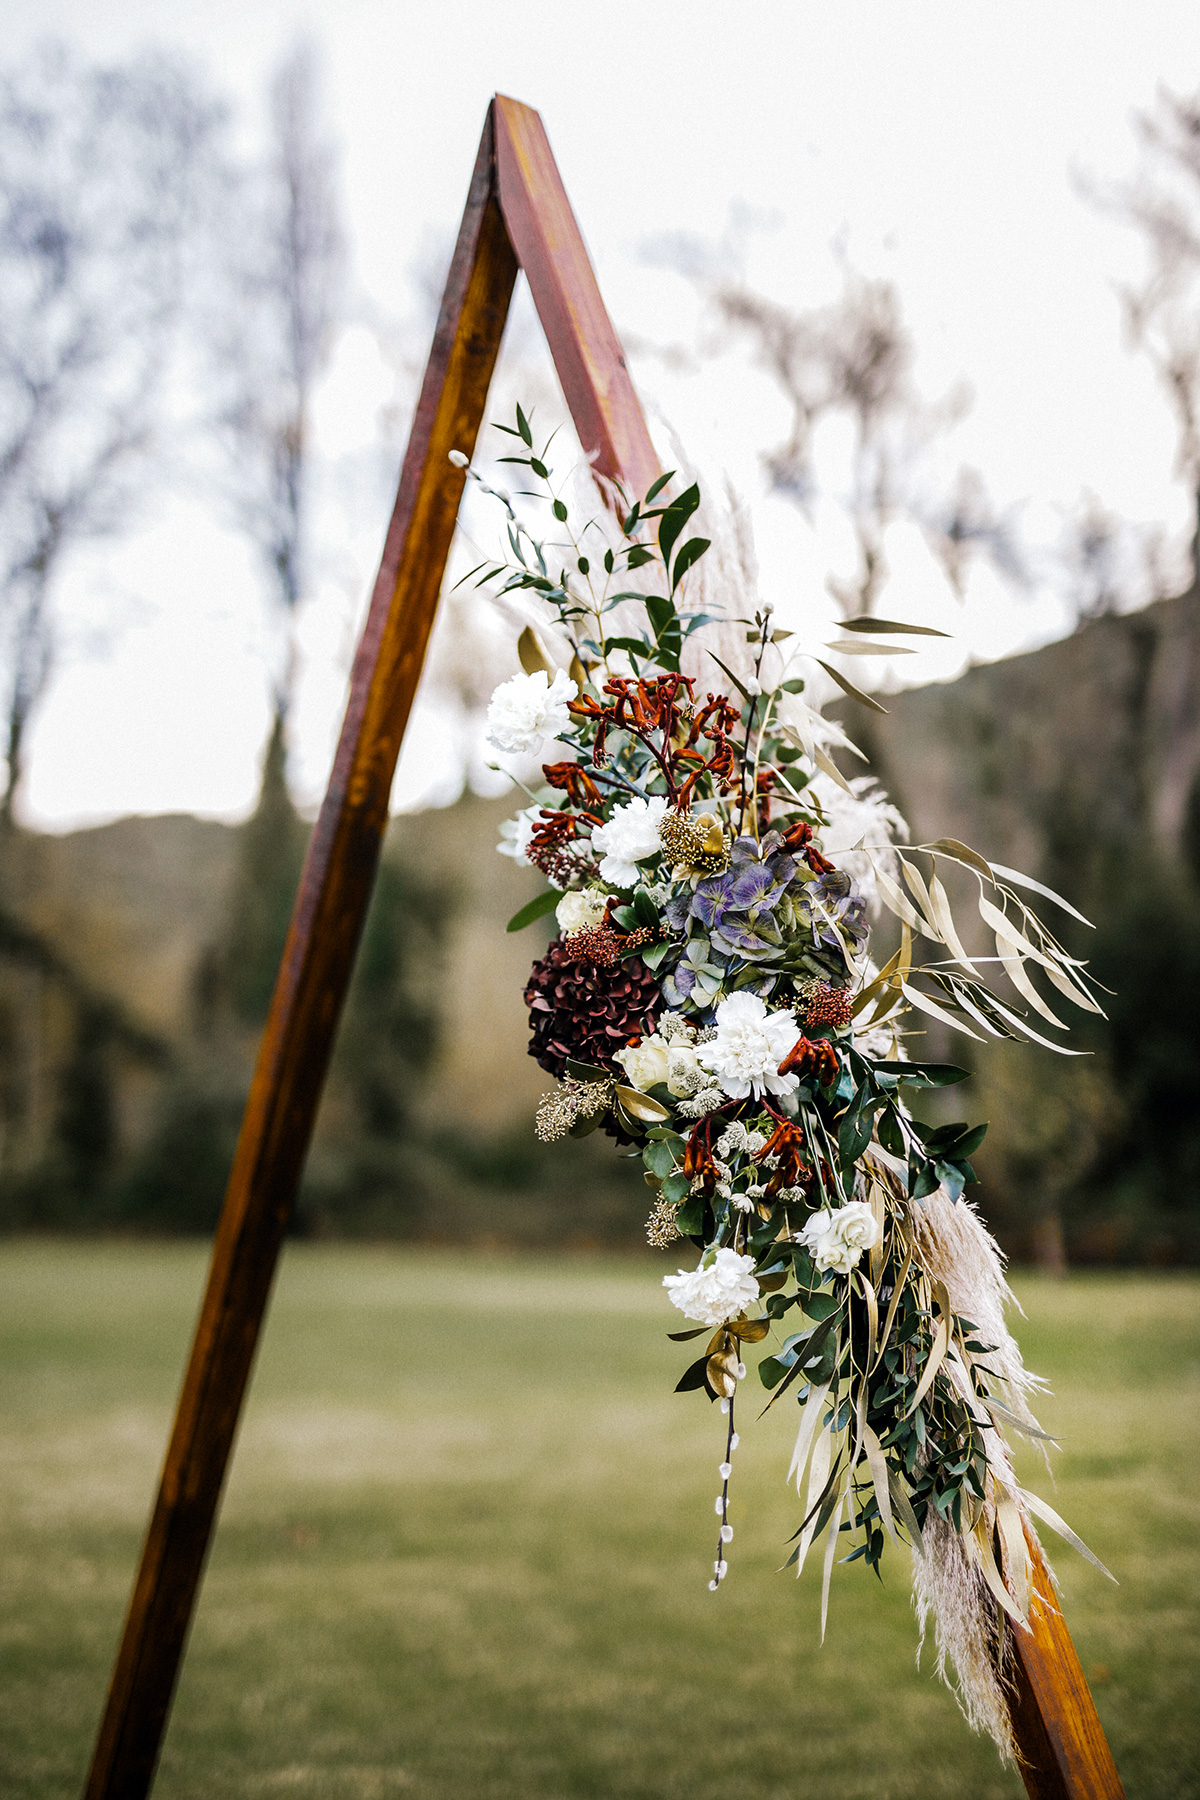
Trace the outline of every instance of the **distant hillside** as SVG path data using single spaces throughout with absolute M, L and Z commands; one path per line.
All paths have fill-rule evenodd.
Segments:
M 970 1110 L 993 1121 L 980 1161 L 986 1207 L 1016 1254 L 1167 1261 L 1200 1256 L 1200 1040 L 1195 999 L 1200 987 L 1200 598 L 1193 593 L 1126 617 L 1102 618 L 1052 646 L 887 699 L 888 716 L 854 714 L 853 733 L 922 841 L 949 834 L 1050 884 L 1096 921 L 1095 933 L 1046 914 L 1114 992 L 1110 1023 L 1072 1037 L 1094 1053 L 1077 1061 L 997 1045 L 979 1058 Z M 268 824 L 235 828 L 182 816 L 135 818 L 57 838 L 20 836 L 0 874 L 0 1222 L 198 1229 L 214 1217 L 257 1037 L 255 1020 L 222 1001 L 222 945 L 235 941 L 250 868 L 273 869 Z M 504 924 L 542 883 L 496 852 L 497 828 L 513 803 L 465 797 L 454 806 L 392 821 L 382 874 L 309 1168 L 300 1220 L 305 1229 L 551 1241 L 636 1241 L 645 1191 L 591 1142 L 547 1152 L 532 1138 L 531 1115 L 547 1080 L 526 1053 L 525 975 L 548 935 L 545 923 L 508 935 Z M 278 819 L 280 857 L 299 857 L 304 827 Z M 290 863 L 280 889 L 262 956 L 286 921 Z

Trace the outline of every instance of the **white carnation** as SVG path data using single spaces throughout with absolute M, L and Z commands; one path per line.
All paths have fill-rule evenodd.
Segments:
M 668 1072 L 668 1050 L 657 1035 L 652 1035 L 635 1046 L 628 1046 L 615 1053 L 613 1060 L 620 1064 L 630 1085 L 641 1091 L 647 1091 L 655 1084 L 666 1080 Z
M 792 1012 L 783 1010 L 769 1013 L 762 998 L 743 992 L 728 997 L 715 1010 L 717 1036 L 697 1049 L 699 1063 L 714 1073 L 726 1096 L 738 1099 L 790 1093 L 799 1085 L 795 1074 L 778 1075 L 778 1067 L 801 1036 Z
M 618 888 L 629 888 L 639 877 L 636 864 L 660 853 L 659 825 L 667 810 L 667 799 L 657 797 L 647 800 L 638 797 L 617 808 L 608 822 L 592 831 L 592 848 L 603 857 L 599 871 L 603 880 Z
M 758 1299 L 759 1287 L 754 1275 L 754 1259 L 726 1247 L 706 1254 L 698 1268 L 690 1272 L 680 1270 L 677 1275 L 664 1277 L 663 1284 L 672 1303 L 688 1318 L 711 1327 L 717 1327 L 740 1315 L 750 1305 Z
M 498 750 L 511 753 L 538 753 L 546 739 L 555 739 L 573 723 L 566 704 L 577 697 L 578 686 L 564 671 L 555 671 L 552 683 L 546 671 L 540 670 L 532 674 L 519 674 L 496 688 L 487 711 L 488 742 Z
M 833 1211 L 824 1209 L 810 1217 L 800 1232 L 800 1240 L 810 1254 L 817 1270 L 849 1274 L 864 1253 L 879 1242 L 881 1235 L 880 1225 L 870 1205 L 861 1201 L 852 1201 Z
M 498 852 L 526 864 L 531 863 L 528 854 L 534 826 L 540 815 L 541 807 L 534 805 L 521 810 L 514 819 L 503 822 L 499 828 L 501 841 L 497 846 Z
M 594 889 L 566 891 L 556 907 L 556 918 L 561 932 L 565 935 L 590 927 L 599 925 L 603 920 L 608 897 Z

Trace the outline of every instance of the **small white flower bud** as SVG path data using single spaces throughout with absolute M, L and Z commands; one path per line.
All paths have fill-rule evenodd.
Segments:
M 736 1432 L 731 1435 L 730 1446 L 731 1451 L 735 1451 L 739 1447 L 740 1441 L 740 1435 Z
M 718 1472 L 723 1480 L 728 1480 L 731 1474 L 731 1465 L 727 1460 L 719 1465 Z
M 728 1566 L 727 1562 L 723 1560 L 717 1564 L 717 1575 L 719 1580 L 724 1578 L 727 1574 Z
M 448 454 L 448 458 L 453 465 L 461 469 L 466 469 L 469 465 L 469 458 L 462 452 L 456 449 L 452 449 Z
M 719 1535 L 721 1540 L 724 1544 L 733 1540 L 733 1528 L 727 1524 L 722 1524 Z
M 724 1501 L 723 1496 L 718 1496 L 715 1502 L 715 1511 L 718 1516 L 722 1516 L 724 1508 Z
M 718 1583 L 716 1579 L 711 1579 L 708 1586 L 710 1592 L 716 1592 L 718 1588 Z
M 736 1368 L 737 1379 L 742 1380 L 746 1378 L 747 1370 L 745 1363 L 739 1361 Z
M 729 1400 L 722 1398 L 719 1404 L 719 1407 L 721 1414 L 726 1415 L 729 1411 Z

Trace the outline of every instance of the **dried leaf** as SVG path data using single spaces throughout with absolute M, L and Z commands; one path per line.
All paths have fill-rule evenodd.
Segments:
M 929 887 L 929 895 L 934 917 L 945 943 L 958 963 L 971 972 L 976 972 L 960 941 L 954 923 L 949 901 L 942 884 L 936 874 L 931 876 Z
M 899 1540 L 895 1527 L 890 1500 L 887 1464 L 878 1437 L 868 1423 L 864 1426 L 863 1439 L 867 1458 L 870 1469 L 881 1520 L 890 1535 L 898 1544 Z
M 969 846 L 954 838 L 941 838 L 930 844 L 918 847 L 928 852 L 942 854 L 971 868 L 984 876 L 990 881 L 994 881 L 992 866 L 980 855 Z
M 848 696 L 858 701 L 874 711 L 886 715 L 887 709 L 869 695 L 859 689 L 830 665 L 818 658 L 813 658 L 818 664 Z
M 615 1090 L 616 1097 L 627 1112 L 635 1119 L 649 1123 L 659 1123 L 672 1117 L 672 1110 L 638 1090 L 617 1083 Z
M 532 627 L 527 625 L 519 635 L 517 647 L 518 657 L 524 672 L 531 675 L 543 671 L 552 677 L 555 670 L 537 634 Z
M 911 1004 L 950 1028 L 960 1032 L 977 1042 L 985 1042 L 961 1020 L 957 1019 L 907 982 L 902 982 L 902 992 Z
M 821 1643 L 824 1644 L 833 1563 L 838 1545 L 838 1538 L 845 1499 L 845 1493 L 839 1490 L 834 1511 L 829 1524 L 829 1534 L 824 1561 L 821 1604 Z
M 1090 928 L 1094 929 L 1092 922 L 1079 912 L 1068 902 L 1059 895 L 1055 891 L 1018 871 L 994 863 L 992 867 L 995 875 L 1002 877 L 1015 885 L 1036 892 L 1049 899 L 1082 923 Z
M 1021 1497 L 1030 1511 L 1053 1529 L 1102 1573 L 1119 1586 L 1117 1579 L 1049 1505 L 1027 1490 L 1020 1490 Z
M 942 1312 L 928 1359 L 914 1395 L 903 1416 L 907 1418 L 913 1413 L 931 1387 L 949 1346 L 952 1318 L 947 1291 L 944 1282 L 938 1281 L 933 1284 L 934 1299 Z

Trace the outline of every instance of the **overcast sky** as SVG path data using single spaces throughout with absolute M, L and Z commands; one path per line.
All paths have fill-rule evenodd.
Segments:
M 1173 475 L 1173 425 L 1147 368 L 1123 348 L 1116 287 L 1141 267 L 1134 236 L 1080 200 L 1077 174 L 1117 179 L 1134 166 L 1133 116 L 1163 83 L 1188 92 L 1200 85 L 1200 9 L 1193 3 L 863 3 L 661 0 L 586 6 L 493 0 L 344 0 L 320 8 L 266 0 L 41 0 L 37 9 L 3 0 L 6 57 L 51 30 L 104 57 L 154 42 L 190 50 L 253 117 L 272 61 L 302 27 L 327 54 L 329 118 L 343 147 L 343 179 L 358 291 L 379 313 L 412 319 L 418 307 L 415 275 L 455 230 L 488 96 L 505 90 L 540 109 L 618 330 L 637 346 L 695 342 L 696 300 L 682 277 L 646 265 L 645 243 L 675 231 L 718 242 L 740 210 L 754 213 L 744 272 L 754 286 L 794 305 L 818 303 L 836 292 L 835 241 L 861 269 L 895 279 L 919 349 L 918 380 L 932 399 L 965 377 L 975 398 L 955 447 L 1043 538 L 1084 489 L 1130 520 L 1183 527 L 1188 503 Z M 26 817 L 54 829 L 135 811 L 187 809 L 234 817 L 251 804 L 268 709 L 258 584 L 244 548 L 198 502 L 178 498 L 147 522 L 135 540 L 82 562 L 64 590 L 69 650 L 35 731 Z M 785 414 L 766 382 L 735 357 L 683 375 L 643 352 L 633 366 L 642 391 L 709 471 L 726 467 L 753 505 L 766 586 L 784 606 L 813 574 L 812 538 L 793 510 L 766 495 L 756 453 L 785 434 Z M 305 670 L 293 764 L 303 793 L 318 796 L 340 719 L 346 664 L 388 506 L 365 478 L 338 545 L 327 546 L 304 622 Z M 956 644 L 925 669 L 944 679 L 971 657 L 1002 655 L 1060 632 L 1064 615 L 1047 594 L 1016 601 L 984 582 L 953 617 L 916 557 L 896 574 L 909 615 L 952 625 Z M 342 343 L 320 405 L 319 430 L 331 455 L 368 447 L 394 379 L 361 324 Z M 396 795 L 408 805 L 435 790 L 436 722 L 425 716 Z

